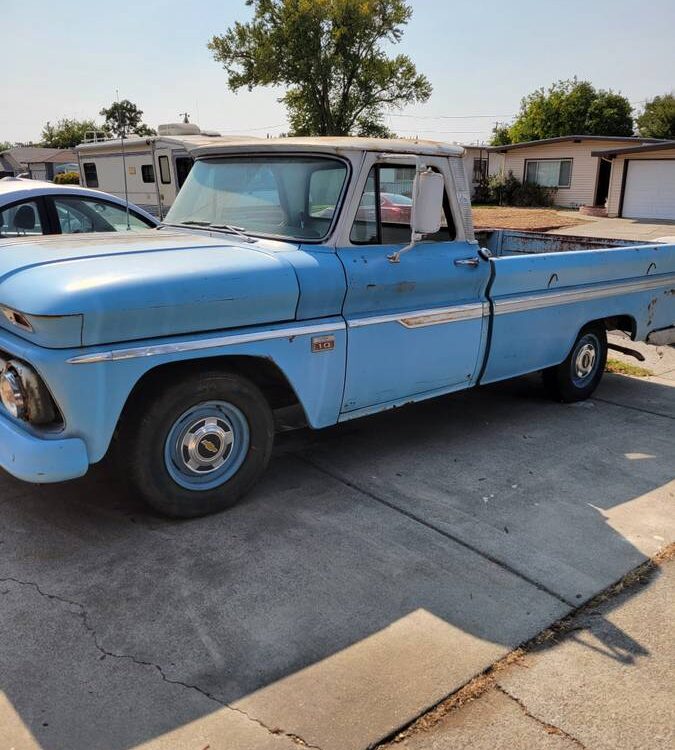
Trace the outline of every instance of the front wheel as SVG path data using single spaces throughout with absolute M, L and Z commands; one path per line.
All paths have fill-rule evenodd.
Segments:
M 233 505 L 254 484 L 264 471 L 270 458 L 274 436 L 274 425 L 271 410 L 263 394 L 252 382 L 232 372 L 210 371 L 186 376 L 154 393 L 151 399 L 138 402 L 143 412 L 130 421 L 122 439 L 126 470 L 133 486 L 151 507 L 165 515 L 184 518 L 201 516 L 222 510 Z
M 569 403 L 586 399 L 591 396 L 597 387 L 603 375 L 607 357 L 607 338 L 605 328 L 598 324 L 593 324 L 584 328 L 579 335 L 569 355 L 561 364 L 543 371 L 543 379 L 545 387 L 550 396 L 558 401 Z

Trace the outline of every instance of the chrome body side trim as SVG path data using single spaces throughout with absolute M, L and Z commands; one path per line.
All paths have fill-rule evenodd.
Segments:
M 406 313 L 399 313 L 352 319 L 347 321 L 348 329 L 393 322 L 397 322 L 407 328 L 414 328 L 482 317 L 485 312 L 485 303 L 473 303 L 441 308 L 435 308 L 411 311 Z
M 637 281 L 607 285 L 579 290 L 562 291 L 523 296 L 512 299 L 495 300 L 495 315 L 499 315 L 584 301 L 605 297 L 651 290 L 667 285 L 675 280 L 675 275 L 671 274 L 660 278 L 656 277 Z
M 280 329 L 228 335 L 212 338 L 197 340 L 118 349 L 77 356 L 67 360 L 67 364 L 86 364 L 125 360 L 144 357 L 159 356 L 168 354 L 207 350 L 227 346 L 263 341 L 322 333 L 338 332 L 344 330 L 344 324 L 327 323 L 321 324 L 291 327 Z

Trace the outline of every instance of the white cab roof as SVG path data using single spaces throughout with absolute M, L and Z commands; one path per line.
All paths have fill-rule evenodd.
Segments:
M 461 146 L 445 143 L 426 140 L 372 138 L 351 137 L 301 137 L 258 139 L 237 139 L 223 145 L 211 142 L 194 150 L 192 155 L 196 157 L 216 156 L 221 153 L 228 153 L 273 151 L 302 152 L 312 151 L 337 154 L 347 151 L 376 151 L 386 153 L 417 154 L 430 156 L 451 157 L 461 157 L 465 151 Z

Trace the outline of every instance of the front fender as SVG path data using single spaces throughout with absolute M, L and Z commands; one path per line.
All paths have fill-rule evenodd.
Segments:
M 101 460 L 106 453 L 123 409 L 132 390 L 142 378 L 156 368 L 174 363 L 232 356 L 245 356 L 271 360 L 282 372 L 297 395 L 310 425 L 315 428 L 325 427 L 337 422 L 343 393 L 346 359 L 346 332 L 343 318 L 333 318 L 267 327 L 251 328 L 190 337 L 176 337 L 135 343 L 130 347 L 102 347 L 72 350 L 45 350 L 10 334 L 0 333 L 0 348 L 32 365 L 46 382 L 65 419 L 64 438 L 77 437 L 84 440 L 91 464 Z M 326 341 L 322 347 L 311 346 L 314 339 Z

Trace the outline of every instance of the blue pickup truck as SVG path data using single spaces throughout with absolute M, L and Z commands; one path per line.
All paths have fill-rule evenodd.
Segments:
M 540 370 L 548 391 L 560 401 L 587 399 L 602 377 L 607 351 L 606 330 L 622 329 L 636 340 L 669 344 L 675 333 L 675 245 L 660 244 L 592 248 L 564 245 L 558 238 L 493 232 L 474 236 L 469 194 L 460 147 L 421 141 L 333 138 L 240 141 L 195 152 L 195 165 L 161 228 L 144 232 L 59 236 L 5 244 L 0 250 L 0 466 L 29 482 L 54 482 L 79 477 L 112 450 L 139 494 L 157 511 L 180 517 L 198 516 L 231 506 L 260 477 L 270 457 L 274 438 L 274 410 L 298 404 L 311 428 L 321 428 L 399 405 Z

